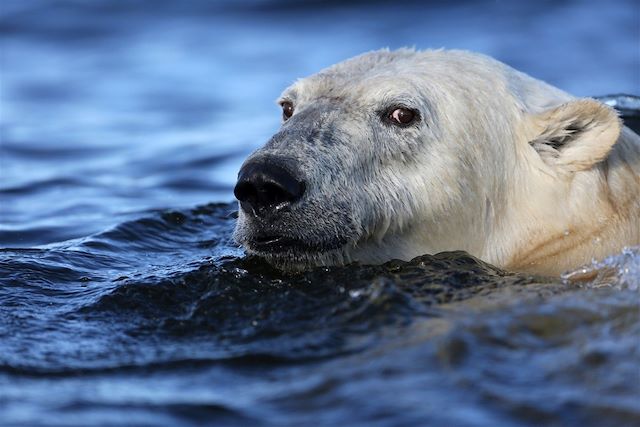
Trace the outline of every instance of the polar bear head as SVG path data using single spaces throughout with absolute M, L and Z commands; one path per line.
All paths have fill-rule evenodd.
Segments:
M 406 260 L 419 255 L 447 250 L 464 250 L 499 265 L 514 243 L 505 240 L 506 232 L 522 238 L 510 209 L 527 210 L 535 217 L 535 205 L 563 197 L 563 183 L 571 180 L 571 175 L 588 169 L 606 156 L 620 133 L 620 121 L 611 109 L 593 100 L 575 100 L 567 94 L 482 55 L 459 51 L 376 51 L 347 60 L 294 83 L 279 98 L 283 117 L 282 126 L 267 144 L 252 154 L 242 166 L 235 191 L 241 207 L 234 238 L 249 252 L 263 257 L 280 268 L 295 269 L 352 262 L 378 263 L 397 258 Z

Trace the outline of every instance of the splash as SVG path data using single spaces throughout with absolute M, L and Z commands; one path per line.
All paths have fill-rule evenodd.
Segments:
M 626 247 L 619 253 L 608 257 L 601 261 L 593 260 L 590 266 L 586 266 L 562 275 L 563 281 L 568 284 L 577 284 L 589 287 L 596 287 L 609 286 L 621 289 L 627 289 L 636 291 L 640 291 L 640 246 Z

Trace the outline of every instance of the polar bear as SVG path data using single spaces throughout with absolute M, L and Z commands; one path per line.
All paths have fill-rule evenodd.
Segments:
M 483 55 L 464 51 L 403 49 L 368 52 L 293 83 L 280 97 L 283 118 L 280 130 L 261 148 L 248 157 L 241 169 L 234 192 L 241 205 L 234 237 L 250 254 L 257 254 L 283 270 L 299 270 L 321 265 L 340 265 L 352 262 L 375 264 L 394 259 L 408 260 L 423 254 L 460 249 L 506 270 L 549 275 L 555 275 L 640 242 L 640 137 L 623 125 L 613 109 L 592 99 L 579 99 Z

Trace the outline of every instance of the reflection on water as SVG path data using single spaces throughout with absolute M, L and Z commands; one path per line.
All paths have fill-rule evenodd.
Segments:
M 634 248 L 559 279 L 522 276 L 501 271 L 463 253 L 450 253 L 383 265 L 323 269 L 292 276 L 282 275 L 257 259 L 245 258 L 229 239 L 234 221 L 231 187 L 241 160 L 277 128 L 280 115 L 273 101 L 290 81 L 372 48 L 405 46 L 465 48 L 486 53 L 580 96 L 640 92 L 639 6 L 631 0 L 595 5 L 573 1 L 513 2 L 293 2 L 288 0 L 153 2 L 22 0 L 0 6 L 0 248 L 0 323 L 0 420 L 7 425 L 431 425 L 623 425 L 640 423 L 639 399 L 640 325 L 637 292 L 639 256 Z M 637 109 L 618 105 L 628 121 Z

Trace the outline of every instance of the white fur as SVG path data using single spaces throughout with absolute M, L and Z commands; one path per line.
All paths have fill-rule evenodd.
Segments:
M 348 243 L 339 248 L 315 252 L 259 253 L 283 268 L 304 268 L 315 265 L 352 262 L 378 263 L 396 258 L 408 260 L 422 254 L 461 249 L 495 265 L 509 269 L 554 275 L 640 242 L 640 137 L 622 125 L 612 109 L 591 99 L 576 100 L 568 94 L 483 55 L 460 51 L 431 50 L 419 52 L 405 49 L 392 52 L 384 50 L 361 55 L 298 81 L 281 96 L 295 105 L 294 115 L 268 145 L 251 156 L 271 155 L 294 158 L 309 181 L 308 202 L 303 201 L 279 229 L 319 242 L 329 235 L 348 236 Z M 423 118 L 417 125 L 400 129 L 381 122 L 379 112 L 394 104 L 416 108 Z M 265 224 L 258 224 L 241 211 L 235 238 L 250 250 L 250 235 Z

